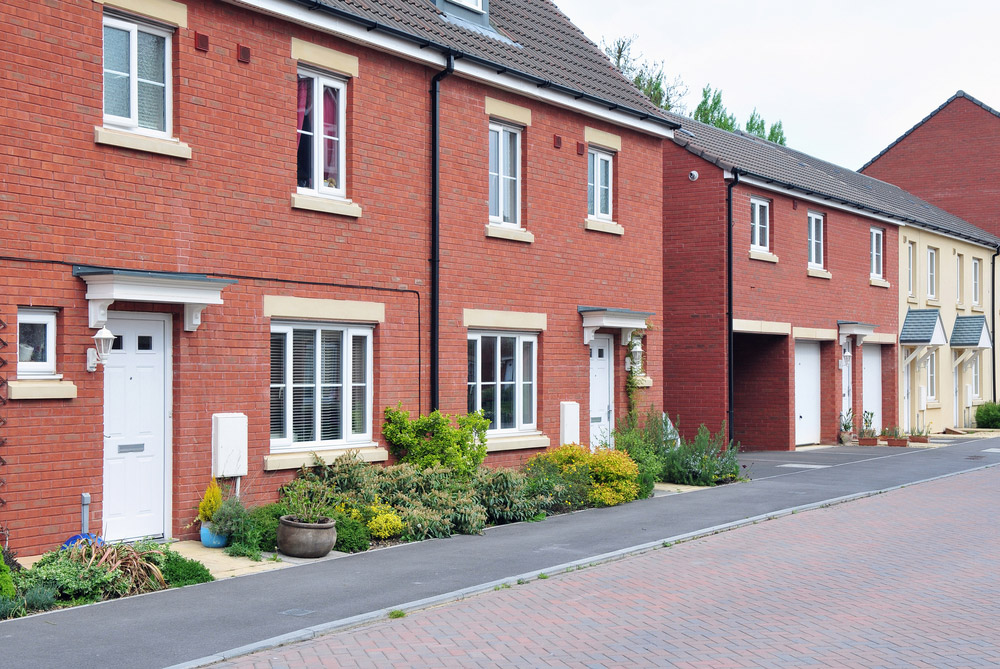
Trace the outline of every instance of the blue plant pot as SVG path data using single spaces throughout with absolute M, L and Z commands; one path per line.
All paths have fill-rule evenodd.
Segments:
M 203 546 L 210 548 L 222 548 L 226 546 L 228 542 L 228 536 L 213 532 L 212 523 L 201 523 L 200 536 Z

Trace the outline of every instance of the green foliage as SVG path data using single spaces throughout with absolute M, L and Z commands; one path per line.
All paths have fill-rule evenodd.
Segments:
M 472 480 L 477 500 L 484 507 L 489 524 L 501 524 L 528 520 L 539 513 L 539 503 L 537 497 L 530 494 L 527 477 L 523 472 L 511 469 L 501 468 L 493 469 L 480 466 Z
M 236 534 L 240 527 L 245 521 L 247 514 L 246 510 L 239 498 L 235 496 L 231 496 L 223 501 L 215 510 L 212 517 L 212 529 L 214 533 L 230 537 Z
M 738 126 L 735 116 L 729 113 L 722 102 L 721 91 L 714 91 L 708 83 L 702 90 L 702 98 L 695 110 L 693 116 L 694 120 L 729 131 L 735 131 Z
M 207 487 L 202 500 L 199 505 L 198 514 L 198 519 L 202 522 L 212 522 L 215 511 L 222 505 L 222 493 L 214 476 Z
M 398 537 L 402 533 L 404 528 L 402 520 L 392 507 L 377 500 L 376 503 L 368 507 L 367 511 L 370 516 L 366 523 L 372 537 L 382 540 Z
M 9 567 L 12 572 L 20 571 L 22 567 L 16 558 L 16 553 L 10 550 L 5 546 L 0 549 L 0 559 Z
M 215 532 L 229 537 L 229 543 L 224 549 L 225 554 L 235 557 L 246 557 L 255 561 L 261 561 L 261 550 L 260 546 L 263 529 L 259 526 L 238 497 L 232 496 L 224 501 L 215 513 L 212 523 Z
M 366 552 L 370 546 L 370 537 L 368 528 L 361 521 L 340 514 L 336 519 L 337 540 L 333 550 L 348 553 Z
M 383 425 L 383 435 L 389 443 L 393 453 L 403 461 L 412 463 L 422 468 L 441 466 L 451 469 L 459 476 L 469 476 L 484 460 L 486 453 L 486 432 L 490 424 L 481 411 L 455 417 L 442 414 L 436 410 L 428 415 L 412 420 L 400 406 L 395 409 L 388 406 L 385 410 L 385 421 Z
M 298 478 L 285 485 L 282 489 L 282 501 L 288 509 L 288 515 L 294 520 L 304 523 L 318 523 L 329 517 L 328 510 L 334 502 L 334 491 L 321 481 L 314 478 Z
M 29 569 L 22 570 L 15 575 L 15 584 L 19 592 L 24 592 L 35 586 L 46 586 L 55 590 L 57 599 L 62 602 L 87 603 L 123 596 L 129 588 L 130 584 L 126 583 L 121 573 L 75 561 L 70 558 L 68 549 L 46 553 Z
M 613 506 L 635 500 L 639 493 L 638 475 L 639 471 L 635 462 L 623 451 L 607 449 L 599 449 L 591 455 L 589 464 L 591 483 L 588 498 L 595 506 Z
M 280 517 L 289 513 L 287 507 L 281 503 L 273 503 L 249 509 L 249 519 L 259 533 L 257 544 L 258 550 L 275 552 L 277 544 L 277 531 Z
M 523 469 L 528 479 L 528 494 L 536 499 L 541 509 L 551 513 L 567 512 L 587 507 L 590 485 L 590 476 L 588 462 L 590 454 L 586 448 L 574 445 L 566 445 L 537 455 L 528 460 Z
M 705 425 L 701 425 L 694 440 L 681 440 L 677 446 L 666 451 L 661 479 L 666 482 L 689 485 L 713 486 L 722 483 L 727 483 L 739 480 L 740 466 L 737 456 L 739 446 L 725 440 L 726 426 L 724 421 L 719 432 L 713 436 Z
M 627 37 L 619 37 L 610 44 L 602 42 L 602 47 L 616 69 L 633 82 L 638 89 L 656 106 L 668 111 L 683 113 L 684 110 L 679 101 L 687 94 L 687 88 L 678 75 L 672 82 L 668 81 L 664 72 L 664 62 L 649 62 L 643 59 L 642 54 L 633 54 L 633 48 L 637 35 Z
M 21 598 L 8 598 L 0 596 L 0 620 L 10 619 L 20 617 L 26 613 L 25 609 L 24 602 Z
M 769 141 L 783 146 L 786 145 L 786 137 L 783 130 L 783 124 L 779 119 L 779 121 L 771 125 L 766 138 Z
M 406 612 L 402 610 L 393 610 L 389 612 L 388 617 L 391 619 L 398 619 L 402 618 L 406 616 Z
M 985 402 L 978 407 L 976 413 L 976 424 L 978 428 L 986 428 L 993 429 L 1000 428 L 1000 405 L 993 402 Z
M 13 599 L 16 594 L 16 590 L 13 581 L 10 569 L 2 558 L 0 558 L 0 597 L 9 599 Z
M 662 472 L 667 451 L 677 444 L 676 432 L 667 417 L 661 412 L 651 407 L 643 417 L 629 415 L 619 424 L 614 434 L 615 449 L 628 453 L 638 467 L 639 498 L 644 499 L 651 495 L 656 481 L 660 478 Z
M 38 585 L 30 588 L 24 592 L 24 606 L 27 611 L 45 611 L 54 607 L 56 603 L 56 590 L 51 587 L 42 585 Z
M 486 526 L 487 515 L 483 506 L 478 503 L 471 491 L 467 491 L 455 499 L 450 520 L 455 532 L 462 534 L 480 534 Z
M 402 537 L 406 541 L 418 541 L 431 538 L 443 538 L 452 535 L 452 525 L 450 517 L 450 513 L 427 507 L 418 502 L 413 505 L 399 510 L 400 516 L 405 528 Z
M 199 561 L 186 558 L 171 550 L 165 552 L 165 559 L 163 569 L 164 578 L 170 587 L 181 587 L 194 584 L 208 582 L 215 580 L 207 568 Z
M 859 432 L 859 438 L 872 438 L 877 436 L 877 434 L 873 427 L 874 415 L 874 411 L 863 411 L 863 424 L 862 428 Z

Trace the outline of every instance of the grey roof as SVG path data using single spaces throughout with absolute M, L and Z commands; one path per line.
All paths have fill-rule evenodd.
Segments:
M 917 129 L 927 122 L 955 100 L 963 97 L 991 114 L 1000 118 L 1000 113 L 962 90 L 959 90 L 947 100 L 923 119 L 891 143 L 857 171 L 862 172 Z
M 223 286 L 237 283 L 237 279 L 219 278 L 203 274 L 163 271 L 122 269 L 83 265 L 73 265 L 71 274 L 75 277 L 104 276 L 109 275 L 142 278 L 164 279 L 205 283 L 215 283 Z
M 983 330 L 986 326 L 985 315 L 973 315 L 971 316 L 957 316 L 955 324 L 951 334 L 950 343 L 952 347 L 975 347 L 979 345 Z
M 840 203 L 866 212 L 958 237 L 986 246 L 1000 246 L 999 238 L 939 208 L 896 186 L 741 131 L 730 132 L 678 115 L 667 113 L 683 127 L 674 133 L 674 142 L 720 167 L 779 186 Z
M 312 9 L 318 9 L 343 19 L 445 52 L 453 52 L 456 57 L 495 67 L 498 74 L 507 73 L 527 79 L 539 86 L 560 89 L 577 97 L 605 103 L 609 107 L 670 127 L 676 126 L 613 66 L 601 49 L 591 41 L 549 0 L 489 0 L 489 16 L 493 31 L 450 17 L 435 6 L 433 0 L 294 0 Z
M 899 338 L 899 344 L 930 344 L 935 328 L 940 318 L 940 313 L 938 309 L 908 309 Z
M 589 306 L 578 306 L 578 313 L 582 314 L 596 312 L 606 312 L 612 314 L 640 317 L 647 318 L 655 315 L 654 312 L 642 312 L 624 308 L 601 307 Z

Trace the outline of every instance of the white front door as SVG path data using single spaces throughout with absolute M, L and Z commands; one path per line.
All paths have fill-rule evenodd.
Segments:
M 815 444 L 821 441 L 821 424 L 820 343 L 813 341 L 795 341 L 795 376 L 794 380 L 795 394 L 795 445 Z
M 107 326 L 117 337 L 104 368 L 104 464 L 103 487 L 103 535 L 108 541 L 165 536 L 166 425 L 167 397 L 166 375 L 170 315 L 162 314 L 127 314 L 108 318 Z
M 592 448 L 609 443 L 614 420 L 613 407 L 613 367 L 611 357 L 613 349 L 611 336 L 597 334 L 590 344 L 590 444 Z
M 911 430 L 911 408 L 910 404 L 911 398 L 911 363 L 903 365 L 903 429 L 908 432 Z M 905 361 L 908 349 L 903 348 L 902 355 Z
M 853 356 L 849 356 L 844 354 L 851 352 L 852 341 L 849 337 L 846 344 L 842 348 L 842 415 L 846 416 L 853 408 L 852 396 L 853 374 Z
M 863 411 L 870 411 L 874 414 L 873 427 L 876 431 L 882 430 L 882 379 L 881 356 L 881 346 L 868 344 L 862 347 L 863 352 L 862 371 L 863 378 L 862 387 L 863 396 L 862 401 Z

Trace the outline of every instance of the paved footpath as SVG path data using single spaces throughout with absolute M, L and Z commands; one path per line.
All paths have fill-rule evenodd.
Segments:
M 265 651 L 214 666 L 232 668 L 455 666 L 594 667 L 627 666 L 727 667 L 826 666 L 939 667 L 1000 666 L 1000 468 L 994 467 L 904 488 L 851 502 L 795 514 L 596 566 L 537 580 L 363 627 Z

